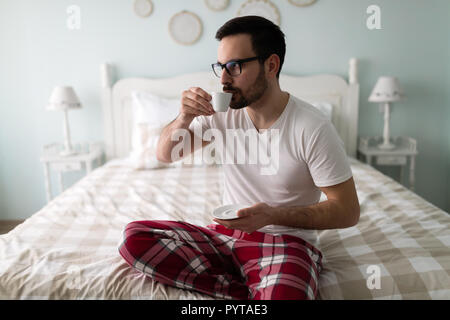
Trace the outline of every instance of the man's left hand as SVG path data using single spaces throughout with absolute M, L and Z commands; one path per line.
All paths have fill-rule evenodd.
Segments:
M 247 233 L 251 233 L 267 225 L 272 224 L 273 218 L 276 208 L 270 206 L 265 203 L 258 203 L 250 207 L 241 209 L 237 211 L 238 218 L 230 220 L 212 219 L 216 222 L 228 228 L 233 229 L 237 229 L 243 231 Z

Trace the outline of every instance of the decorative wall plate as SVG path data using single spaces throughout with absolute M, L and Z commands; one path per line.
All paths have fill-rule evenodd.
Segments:
M 277 25 L 280 25 L 280 16 L 278 8 L 269 0 L 248 0 L 242 4 L 237 13 L 237 16 L 241 16 L 254 15 L 261 16 L 270 20 Z
M 210 9 L 214 11 L 221 11 L 225 9 L 226 9 L 229 4 L 229 0 L 205 0 L 206 6 Z
M 308 6 L 314 3 L 317 0 L 289 0 L 290 3 L 296 6 Z
M 185 10 L 176 14 L 170 19 L 169 24 L 169 32 L 174 41 L 180 44 L 185 45 L 190 45 L 196 42 L 200 37 L 202 33 L 202 23 L 199 17 L 195 14 L 191 12 Z
M 134 5 L 134 10 L 137 15 L 141 17 L 146 17 L 150 15 L 152 13 L 153 9 L 153 4 L 151 0 L 135 0 Z

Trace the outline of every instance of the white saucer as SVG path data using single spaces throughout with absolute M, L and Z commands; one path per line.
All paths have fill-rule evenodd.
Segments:
M 230 204 L 232 205 L 227 205 L 219 207 L 214 210 L 212 215 L 216 218 L 218 219 L 225 220 L 229 220 L 238 218 L 237 211 L 243 208 L 251 207 L 249 206 L 251 205 L 237 204 Z

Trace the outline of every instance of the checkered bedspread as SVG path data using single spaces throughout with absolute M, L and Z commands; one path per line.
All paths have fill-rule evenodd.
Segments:
M 212 211 L 221 204 L 222 182 L 222 170 L 218 167 L 171 168 L 156 170 L 137 171 L 117 160 L 96 169 L 6 235 L 0 236 L 0 299 L 212 299 L 211 296 L 194 291 L 177 288 L 156 282 L 128 265 L 117 251 L 122 239 L 122 233 L 128 223 L 143 220 L 176 220 L 204 227 L 212 223 Z M 323 255 L 319 284 L 318 299 L 450 299 L 450 219 L 449 215 L 376 170 L 353 159 L 351 165 L 361 207 L 361 216 L 358 224 L 352 228 L 319 231 L 317 247 Z

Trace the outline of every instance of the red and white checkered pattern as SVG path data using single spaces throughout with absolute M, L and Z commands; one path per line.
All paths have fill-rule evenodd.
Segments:
M 214 224 L 205 228 L 183 222 L 155 220 L 157 221 L 139 221 L 128 224 L 124 233 L 124 241 L 118 250 L 129 265 L 157 281 L 177 288 L 193 290 L 218 298 L 231 299 L 315 299 L 318 292 L 318 277 L 322 267 L 321 263 L 322 255 L 320 251 L 307 242 L 297 237 L 286 235 L 276 236 L 259 232 L 249 234 Z

